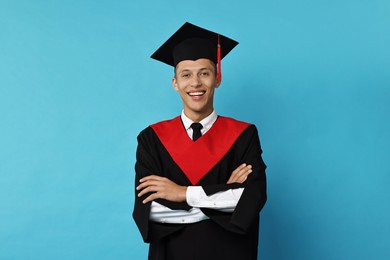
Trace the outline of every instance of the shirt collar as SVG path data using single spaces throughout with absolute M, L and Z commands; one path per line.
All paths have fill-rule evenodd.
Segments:
M 209 130 L 217 119 L 217 114 L 214 109 L 213 112 L 205 118 L 200 121 L 199 123 L 201 123 L 203 127 L 201 130 L 202 134 Z M 191 128 L 191 124 L 195 122 L 193 121 L 187 117 L 184 113 L 184 109 L 181 114 L 181 119 L 186 130 L 188 130 Z

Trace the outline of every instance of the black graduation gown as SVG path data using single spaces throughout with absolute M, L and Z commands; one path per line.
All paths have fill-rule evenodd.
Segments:
M 182 146 L 193 146 L 184 138 L 189 138 L 183 126 L 178 127 L 179 116 L 173 120 L 167 121 L 169 125 L 176 123 L 177 132 L 168 131 L 160 133 L 155 125 L 149 126 L 139 134 L 138 139 L 135 186 L 139 185 L 139 180 L 143 177 L 153 174 L 166 177 L 180 185 L 186 186 L 197 185 L 202 187 L 207 195 L 233 188 L 245 187 L 243 193 L 233 213 L 226 213 L 216 210 L 201 207 L 201 211 L 211 219 L 191 224 L 169 224 L 157 223 L 149 221 L 150 203 L 143 205 L 142 201 L 147 195 L 138 198 L 136 190 L 134 211 L 133 216 L 145 242 L 150 243 L 149 260 L 198 260 L 234 259 L 247 260 L 257 259 L 259 224 L 259 214 L 266 201 L 266 186 L 265 165 L 261 157 L 262 152 L 257 130 L 254 125 L 244 125 L 238 121 L 220 116 L 210 130 L 195 142 L 190 141 L 194 144 L 203 138 L 208 141 L 203 147 L 195 150 L 195 154 L 189 154 L 185 151 L 180 150 Z M 243 163 L 252 164 L 252 172 L 243 184 L 226 184 L 233 170 Z M 189 160 L 194 168 L 198 169 L 197 164 L 203 164 L 208 155 L 214 162 L 209 163 L 209 170 L 196 178 L 183 172 L 185 165 Z M 180 209 L 189 210 L 190 206 L 185 203 L 178 203 L 159 199 L 157 202 L 172 209 Z M 174 142 L 179 149 L 175 154 L 171 147 Z M 233 132 L 238 129 L 235 136 L 223 134 Z M 214 156 L 215 151 L 219 151 L 219 158 Z M 219 143 L 229 143 L 225 146 L 219 146 Z M 196 158 L 196 154 L 203 154 L 200 158 Z M 236 129 L 236 125 L 241 126 Z

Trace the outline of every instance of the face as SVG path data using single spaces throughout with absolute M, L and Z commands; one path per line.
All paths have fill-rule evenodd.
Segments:
M 185 60 L 178 63 L 176 67 L 176 72 L 175 76 L 172 80 L 173 87 L 180 95 L 183 103 L 184 111 L 187 117 L 196 122 L 198 122 L 209 115 L 213 110 L 213 106 L 214 90 L 219 86 L 220 82 L 217 82 L 216 75 L 215 66 L 213 62 L 207 59 L 199 59 L 197 60 Z

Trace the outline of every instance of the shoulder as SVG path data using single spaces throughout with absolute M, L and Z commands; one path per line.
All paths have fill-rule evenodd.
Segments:
M 232 118 L 229 117 L 219 116 L 219 119 L 222 119 L 223 123 L 225 126 L 224 128 L 229 130 L 234 129 L 241 129 L 240 134 L 237 139 L 237 142 L 251 142 L 259 140 L 259 133 L 257 128 L 255 124 L 239 120 Z
M 220 120 L 222 125 L 229 129 L 236 128 L 242 129 L 243 132 L 248 132 L 246 131 L 253 132 L 253 131 L 257 132 L 257 129 L 255 125 L 251 123 L 239 120 L 229 117 L 224 116 L 220 116 L 219 115 L 218 120 Z
M 148 126 L 141 131 L 139 133 L 137 137 L 138 141 L 144 141 L 149 139 L 154 138 L 155 134 L 152 128 L 151 129 L 151 125 Z
M 251 125 L 250 123 L 235 119 L 230 117 L 222 116 L 218 116 L 218 120 L 224 120 L 222 121 L 228 122 L 232 124 L 244 124 Z
M 180 116 L 178 116 L 171 119 L 161 121 L 153 124 L 148 127 L 151 127 L 153 129 L 163 129 L 171 127 L 176 124 L 180 122 L 181 122 Z
M 165 120 L 152 124 L 148 126 L 140 132 L 137 138 L 140 140 L 156 138 L 156 134 L 162 132 L 169 132 L 171 128 L 175 127 L 175 125 L 180 124 L 181 124 L 180 115 L 176 117 L 171 119 Z

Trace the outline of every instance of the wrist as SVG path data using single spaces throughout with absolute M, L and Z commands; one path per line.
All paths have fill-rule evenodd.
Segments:
M 187 188 L 186 197 L 186 201 L 189 206 L 195 207 L 198 205 L 201 200 L 201 198 L 205 196 L 204 190 L 203 190 L 202 186 L 188 186 Z
M 189 187 L 185 186 L 182 186 L 182 190 L 179 196 L 180 196 L 180 201 L 182 202 L 186 202 L 187 198 L 187 188 Z

